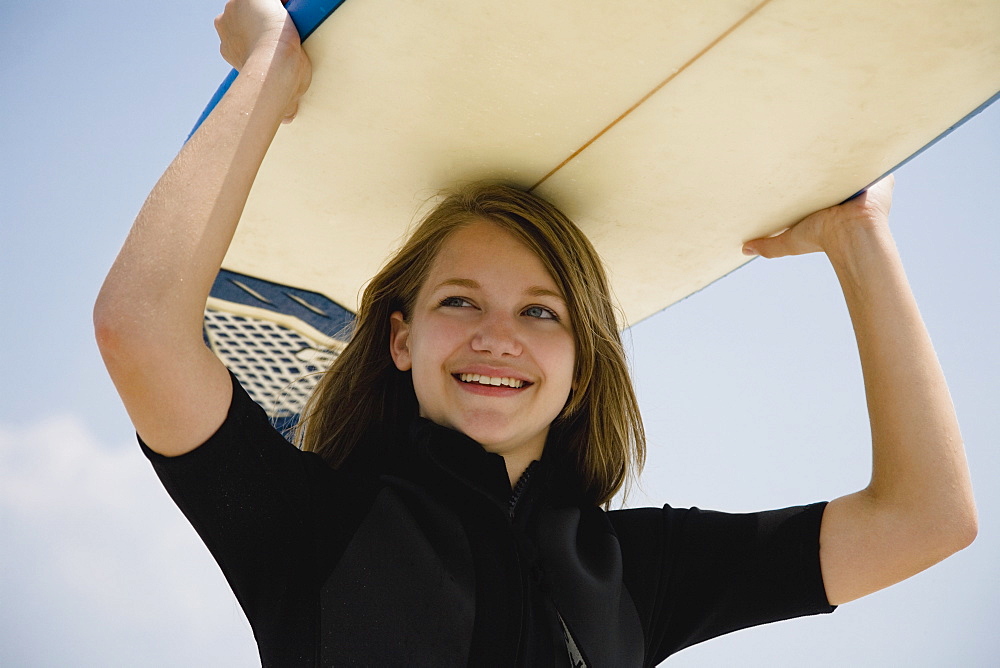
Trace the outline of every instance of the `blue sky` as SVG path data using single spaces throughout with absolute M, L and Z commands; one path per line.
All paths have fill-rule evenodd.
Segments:
M 0 147 L 0 292 L 4 304 L 0 433 L 0 666 L 254 665 L 256 652 L 247 624 L 211 557 L 163 492 L 140 452 L 93 343 L 89 314 L 99 286 L 148 190 L 175 153 L 228 67 L 218 58 L 212 18 L 222 5 L 191 0 L 143 5 L 112 0 L 102 3 L 9 3 L 0 10 L 0 116 L 6 131 Z M 858 363 L 849 322 L 832 270 L 822 256 L 753 263 L 629 331 L 636 379 L 650 437 L 651 457 L 636 504 L 664 502 L 740 512 L 827 499 L 864 487 L 868 473 L 868 430 Z M 1000 651 L 994 624 L 1000 617 L 1000 494 L 992 485 L 1000 476 L 1000 351 L 1000 269 L 994 257 L 1000 247 L 1000 109 L 995 105 L 899 171 L 892 225 L 920 305 L 949 380 L 966 439 L 981 516 L 980 537 L 971 548 L 901 585 L 843 607 L 834 614 L 744 631 L 683 652 L 670 663 L 677 666 L 992 665 Z

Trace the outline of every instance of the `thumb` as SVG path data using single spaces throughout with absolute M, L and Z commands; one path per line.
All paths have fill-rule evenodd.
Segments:
M 311 83 L 312 75 L 312 67 L 310 59 L 304 50 L 300 50 L 300 67 L 299 84 L 294 96 L 289 103 L 285 110 L 282 122 L 286 124 L 292 122 L 298 114 L 301 101 Z
M 759 256 L 767 258 L 772 258 L 786 256 L 794 253 L 789 240 L 791 227 L 774 236 L 756 239 L 744 243 L 742 250 L 743 254 L 749 256 Z

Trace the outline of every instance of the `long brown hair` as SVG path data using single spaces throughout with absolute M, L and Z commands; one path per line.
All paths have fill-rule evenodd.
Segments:
M 637 475 L 645 459 L 645 438 L 606 275 L 599 257 L 584 234 L 557 208 L 536 196 L 509 185 L 480 183 L 465 187 L 449 195 L 423 219 L 400 250 L 387 263 L 365 288 L 349 344 L 320 381 L 296 430 L 296 439 L 302 449 L 317 452 L 333 467 L 343 465 L 364 435 L 379 423 L 406 423 L 419 413 L 410 373 L 397 370 L 389 353 L 390 315 L 397 310 L 410 317 L 419 290 L 443 242 L 456 230 L 478 220 L 488 220 L 512 234 L 540 258 L 566 298 L 576 347 L 575 390 L 551 427 L 546 447 L 575 467 L 580 489 L 591 504 L 606 505 L 622 486 Z

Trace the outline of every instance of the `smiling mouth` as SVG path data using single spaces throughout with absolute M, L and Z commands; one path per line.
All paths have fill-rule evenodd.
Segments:
M 470 373 L 453 374 L 454 376 L 463 383 L 498 387 L 499 386 L 509 387 L 515 389 L 519 389 L 531 384 L 523 380 L 506 377 L 493 377 Z

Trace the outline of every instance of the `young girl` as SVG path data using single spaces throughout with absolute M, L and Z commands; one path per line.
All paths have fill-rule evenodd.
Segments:
M 969 544 L 976 532 L 975 510 L 959 431 L 940 369 L 910 293 L 887 226 L 891 181 L 852 201 L 817 213 L 777 237 L 747 242 L 744 251 L 770 257 L 818 251 L 827 253 L 843 285 L 859 344 L 872 423 L 873 471 L 869 487 L 829 503 L 744 515 L 677 509 L 601 510 L 643 462 L 644 438 L 603 270 L 586 237 L 552 205 L 509 185 L 473 185 L 447 197 L 365 290 L 351 342 L 321 382 L 298 429 L 299 450 L 285 441 L 202 341 L 203 306 L 266 150 L 281 120 L 292 118 L 311 69 L 292 24 L 278 0 L 232 0 L 217 22 L 224 56 L 241 74 L 151 192 L 101 292 L 94 314 L 100 350 L 147 453 L 163 483 L 213 552 L 251 623 L 264 665 L 654 665 L 682 647 L 746 626 L 822 611 L 900 581 Z

